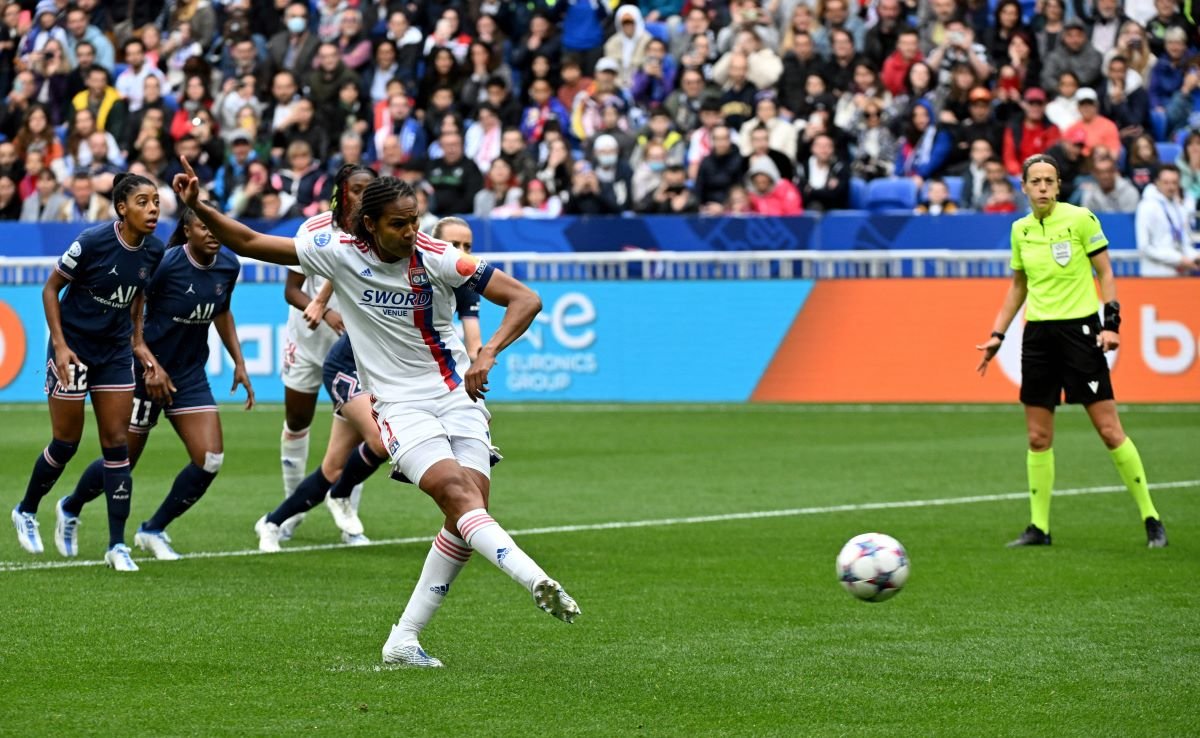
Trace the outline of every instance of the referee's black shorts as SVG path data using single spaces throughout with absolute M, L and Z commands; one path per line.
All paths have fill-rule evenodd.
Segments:
M 1102 326 L 1097 315 L 1069 320 L 1028 322 L 1024 329 L 1022 352 L 1022 382 L 1020 397 L 1022 404 L 1053 409 L 1061 402 L 1064 391 L 1066 403 L 1088 405 L 1098 401 L 1114 399 L 1109 369 L 1103 352 L 1096 342 Z

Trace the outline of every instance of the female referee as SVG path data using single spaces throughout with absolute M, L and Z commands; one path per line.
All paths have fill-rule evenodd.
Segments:
M 103 456 L 102 485 L 108 501 L 109 545 L 104 562 L 120 572 L 135 569 L 124 539 L 132 489 L 126 431 L 132 410 L 134 387 L 131 308 L 163 257 L 164 245 L 153 233 L 159 217 L 159 196 L 156 186 L 144 177 L 121 173 L 114 179 L 113 202 L 118 220 L 85 229 L 58 261 L 42 292 L 49 333 L 46 386 L 53 438 L 36 461 L 24 498 L 11 512 L 20 545 L 33 555 L 44 552 L 36 515 L 41 499 L 50 491 L 77 450 L 84 428 L 84 396 L 91 395 Z M 158 369 L 152 365 L 144 367 L 152 377 Z
M 487 512 L 490 489 L 488 413 L 482 402 L 496 355 L 526 331 L 542 305 L 536 294 L 511 277 L 447 244 L 420 233 L 417 197 L 409 183 L 388 176 L 376 180 L 364 190 L 353 229 L 358 240 L 322 248 L 308 239 L 289 239 L 260 234 L 199 202 L 199 182 L 184 159 L 185 173 L 175 177 L 174 188 L 222 242 L 244 255 L 279 264 L 300 264 L 306 272 L 330 279 L 342 302 L 360 376 L 373 397 L 385 448 L 395 468 L 433 498 L 445 516 L 444 526 L 436 536 L 408 605 L 383 647 L 384 662 L 421 667 L 440 667 L 441 662 L 425 653 L 418 639 L 474 550 L 525 588 L 539 608 L 570 623 L 580 614 L 576 602 L 527 555 Z M 461 377 L 458 370 L 470 361 L 451 324 L 453 288 L 466 283 L 506 310 L 498 328 Z
M 995 322 L 990 339 L 976 347 L 984 355 L 977 369 L 982 376 L 1003 342 L 1009 325 L 1028 298 L 1022 348 L 1020 400 L 1024 404 L 1029 444 L 1027 468 L 1031 499 L 1032 522 L 1010 546 L 1051 545 L 1049 510 L 1055 473 L 1053 452 L 1054 412 L 1065 392 L 1066 402 L 1082 404 L 1108 450 L 1122 479 L 1137 503 L 1151 549 L 1167 546 L 1167 535 L 1152 501 L 1138 449 L 1122 429 L 1104 354 L 1119 347 L 1120 308 L 1106 240 L 1096 217 L 1089 210 L 1058 201 L 1060 173 L 1056 159 L 1041 153 L 1024 161 L 1022 181 L 1033 211 L 1015 222 L 1011 231 L 1013 280 Z M 1099 282 L 1100 297 L 1104 302 L 1104 318 L 1101 322 L 1093 270 Z
M 165 527 L 193 506 L 203 496 L 221 468 L 224 456 L 221 423 L 206 373 L 209 351 L 209 325 L 213 325 L 234 362 L 232 392 L 241 384 L 247 391 L 246 410 L 254 407 L 254 394 L 244 363 L 231 306 L 232 294 L 241 268 L 236 256 L 220 245 L 192 210 L 185 210 L 168 242 L 168 251 L 146 287 L 144 314 L 134 313 L 134 351 L 143 366 L 157 366 L 154 375 L 139 368 L 129 428 L 131 468 L 136 465 L 161 413 L 166 415 L 187 450 L 191 462 L 178 473 L 169 492 L 153 516 L 139 526 L 133 541 L 162 561 L 182 558 L 173 549 Z M 61 555 L 77 556 L 78 517 L 84 505 L 99 495 L 102 485 L 102 460 L 97 459 L 85 470 L 73 494 L 61 500 L 56 508 L 55 543 Z

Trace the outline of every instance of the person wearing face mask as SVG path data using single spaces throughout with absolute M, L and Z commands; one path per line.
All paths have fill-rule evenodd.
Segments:
M 650 142 L 645 147 L 645 151 L 633 174 L 632 181 L 632 192 L 633 200 L 639 208 L 639 213 L 644 200 L 657 189 L 663 178 L 667 165 L 667 158 L 664 146 L 657 142 Z
M 623 209 L 632 204 L 631 196 L 631 186 L 632 172 L 628 164 L 620 158 L 619 145 L 615 137 L 607 134 L 602 134 L 596 138 L 593 146 L 594 172 L 602 190 L 611 192 L 611 200 Z
M 272 36 L 268 44 L 268 61 L 272 71 L 293 70 L 299 74 L 311 70 L 320 40 L 309 30 L 309 8 L 307 3 L 300 0 L 289 3 L 284 11 L 284 29 Z

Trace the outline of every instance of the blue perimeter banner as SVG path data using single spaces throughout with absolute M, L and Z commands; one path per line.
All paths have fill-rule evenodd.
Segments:
M 693 402 L 747 401 L 812 288 L 810 280 L 729 282 L 559 282 L 530 284 L 541 296 L 545 307 L 529 331 L 499 356 L 491 376 L 489 400 L 534 401 Z M 0 287 L 0 402 L 42 402 L 48 333 L 45 325 L 40 285 Z M 248 369 L 259 401 L 281 402 L 284 394 L 279 372 L 287 314 L 282 284 L 239 284 L 234 294 L 233 308 Z M 209 378 L 217 401 L 227 400 L 232 374 L 227 357 L 214 332 L 210 336 Z M 503 309 L 483 301 L 481 324 L 485 340 L 499 323 Z

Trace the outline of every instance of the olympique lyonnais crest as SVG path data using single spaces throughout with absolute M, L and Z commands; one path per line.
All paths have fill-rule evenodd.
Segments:
M 429 280 L 426 271 L 423 267 L 412 267 L 409 271 L 410 284 L 414 286 L 425 287 L 429 286 Z
M 314 236 L 314 244 L 319 248 L 327 246 L 331 240 L 331 234 L 327 232 L 321 232 Z

